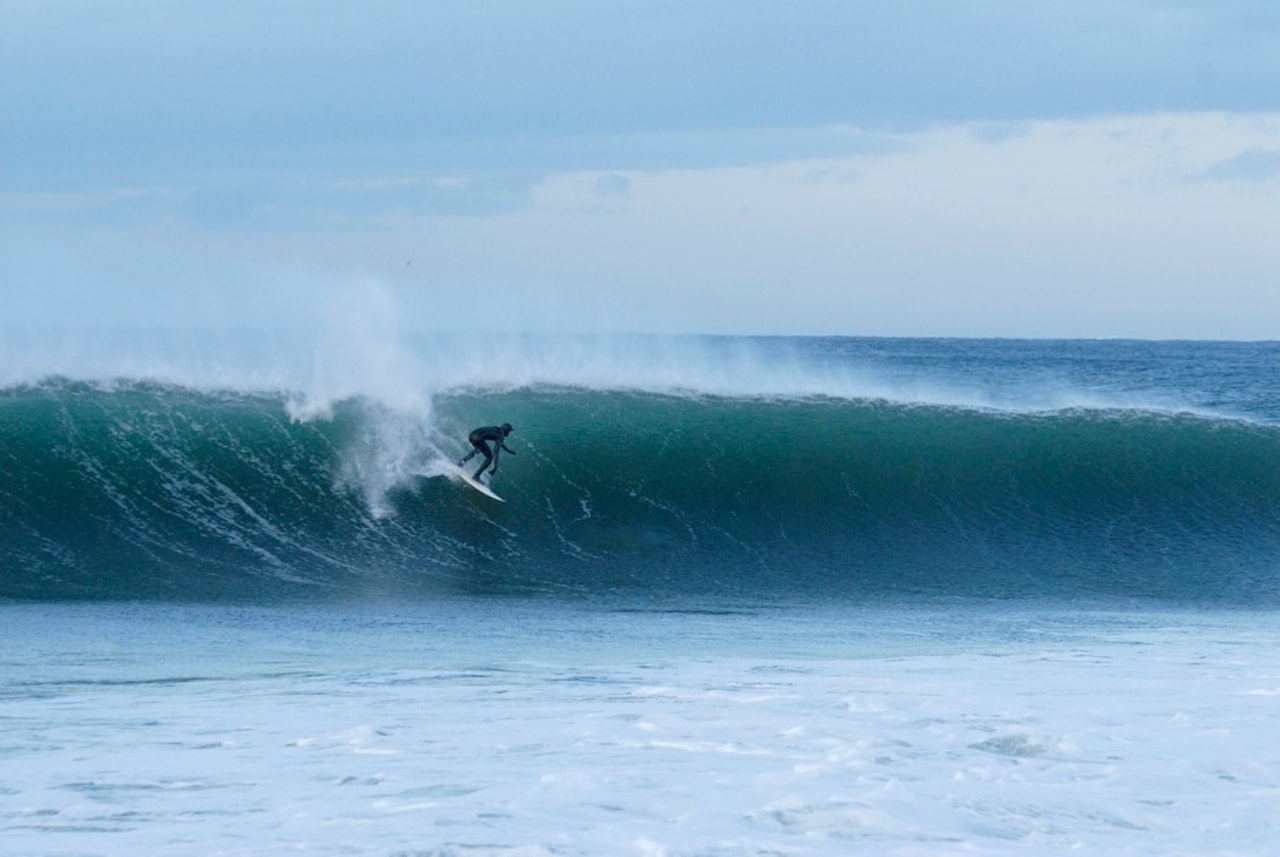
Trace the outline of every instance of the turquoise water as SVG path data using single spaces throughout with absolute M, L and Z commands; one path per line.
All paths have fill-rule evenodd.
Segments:
M 33 378 L 0 391 L 1 596 L 30 600 L 168 599 L 254 601 L 511 594 L 574 598 L 840 600 L 892 597 L 1151 599 L 1172 603 L 1275 604 L 1280 594 L 1280 427 L 1273 344 L 896 340 L 638 340 L 610 344 L 515 342 L 485 382 L 447 364 L 464 346 L 421 354 L 424 378 L 400 378 L 389 396 L 385 377 L 318 402 L 315 392 L 155 377 Z M 461 453 L 468 427 L 504 421 L 518 426 L 494 487 L 511 502 L 502 506 L 460 490 L 439 465 Z

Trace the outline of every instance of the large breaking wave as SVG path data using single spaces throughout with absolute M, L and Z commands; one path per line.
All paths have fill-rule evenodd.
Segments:
M 1136 598 L 1251 604 L 1280 602 L 1280 434 L 1274 426 L 1243 420 L 1131 407 L 1001 409 L 813 393 L 649 391 L 538 383 L 537 379 L 489 391 L 472 386 L 430 396 L 422 407 L 396 407 L 362 395 L 339 396 L 317 407 L 288 394 L 205 389 L 173 383 L 40 381 L 0 389 L 0 597 L 23 599 L 114 599 L 273 600 L 299 598 L 432 597 L 444 593 L 529 594 L 590 598 L 620 595 L 806 600 L 874 598 L 878 596 Z M 494 486 L 509 502 L 500 505 L 440 475 L 441 462 L 461 455 L 468 427 L 506 420 L 517 426 Z

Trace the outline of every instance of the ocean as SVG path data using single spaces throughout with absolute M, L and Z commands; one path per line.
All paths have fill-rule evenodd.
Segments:
M 10 330 L 0 344 L 0 833 L 4 854 L 766 855 L 1096 853 L 1146 855 L 1264 855 L 1280 838 L 1280 389 L 1280 343 L 704 337 L 387 335 L 377 329 L 339 336 L 122 332 L 52 337 Z M 471 427 L 507 421 L 516 426 L 491 485 L 507 502 L 498 503 L 447 477 Z

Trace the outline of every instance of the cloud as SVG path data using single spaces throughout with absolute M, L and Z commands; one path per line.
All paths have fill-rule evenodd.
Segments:
M 255 225 L 273 229 L 314 228 L 346 229 L 377 228 L 388 218 L 435 216 L 464 217 L 488 217 L 515 212 L 527 206 L 541 175 L 528 173 L 495 173 L 466 176 L 413 177 L 395 176 L 340 180 L 321 180 L 287 176 L 272 180 L 260 179 L 243 182 L 214 182 L 191 193 L 181 210 L 203 225 L 241 227 Z
M 1255 147 L 1246 150 L 1232 157 L 1217 162 L 1199 174 L 1199 178 L 1210 181 L 1250 182 L 1254 183 L 1265 182 L 1280 177 L 1280 148 L 1265 148 Z
M 627 176 L 614 173 L 599 176 L 595 183 L 596 194 L 606 197 L 628 199 L 633 196 L 632 182 Z
M 0 221 L 92 225 L 121 224 L 177 218 L 207 229 L 316 230 L 347 230 L 378 229 L 390 218 L 435 216 L 454 217 L 489 217 L 512 213 L 528 206 L 542 175 L 537 173 L 488 173 L 468 176 L 410 177 L 397 176 L 342 180 L 323 180 L 298 176 L 255 175 L 234 177 L 209 177 L 196 187 L 130 188 L 97 192 L 0 194 Z

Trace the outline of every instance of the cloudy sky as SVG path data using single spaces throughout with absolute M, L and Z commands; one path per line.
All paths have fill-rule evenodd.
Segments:
M 703 333 L 1280 339 L 1280 2 L 1258 0 L 438 0 L 0 0 L 0 313 L 8 324 L 285 325 L 300 323 L 325 296 L 361 284 L 391 296 L 408 329 L 635 331 Z

